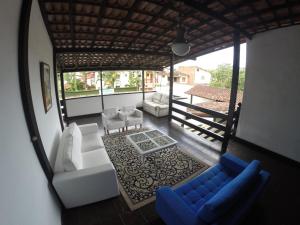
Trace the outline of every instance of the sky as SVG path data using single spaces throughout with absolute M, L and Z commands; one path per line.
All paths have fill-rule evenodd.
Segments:
M 199 57 L 198 56 L 196 60 L 188 60 L 178 64 L 174 65 L 175 69 L 179 66 L 198 66 L 204 69 L 208 70 L 217 68 L 218 65 L 223 64 L 231 64 L 232 66 L 233 58 L 233 47 L 229 47 L 231 48 L 228 48 L 211 53 Z M 240 49 L 240 66 L 241 68 L 245 67 L 246 61 L 246 42 L 245 44 L 241 44 Z

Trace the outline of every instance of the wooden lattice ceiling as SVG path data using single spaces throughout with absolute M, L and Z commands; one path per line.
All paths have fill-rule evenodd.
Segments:
M 193 45 L 190 54 L 183 58 L 175 58 L 175 62 L 199 56 L 213 51 L 231 46 L 233 41 L 232 34 L 236 28 L 241 32 L 241 43 L 258 33 L 277 28 L 300 24 L 300 0 L 202 0 L 192 1 L 188 0 L 180 1 L 154 0 L 147 1 L 135 0 L 39 0 L 42 13 L 49 35 L 57 53 L 59 66 L 64 70 L 114 69 L 160 69 L 170 65 L 170 47 L 167 45 L 175 39 L 179 13 L 183 24 L 187 28 L 186 39 Z

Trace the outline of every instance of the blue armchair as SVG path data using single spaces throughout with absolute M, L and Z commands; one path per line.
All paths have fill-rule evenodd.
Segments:
M 219 163 L 202 174 L 183 185 L 173 190 L 169 187 L 161 187 L 157 190 L 156 197 L 156 211 L 167 225 L 206 225 L 210 224 L 219 225 L 232 225 L 237 224 L 263 190 L 269 179 L 270 173 L 260 169 L 260 161 L 254 160 L 249 164 L 226 152 L 221 158 Z

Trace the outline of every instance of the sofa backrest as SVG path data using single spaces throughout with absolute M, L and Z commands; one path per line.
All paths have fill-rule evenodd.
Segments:
M 152 100 L 151 98 L 152 102 L 156 103 L 160 103 L 162 94 L 160 93 L 156 93 L 158 92 L 154 93 L 152 96 Z
M 57 154 L 54 170 L 55 173 L 63 172 L 68 171 L 72 171 L 77 170 L 82 168 L 81 148 L 82 142 L 82 135 L 80 130 L 76 123 L 72 123 L 69 127 L 65 128 L 61 138 Z
M 254 159 L 241 173 L 228 183 L 221 189 L 210 199 L 197 211 L 197 216 L 199 220 L 204 221 L 209 224 L 216 222 L 219 218 L 226 214 L 233 206 L 235 204 L 241 199 L 248 189 L 254 185 L 259 176 L 260 168 L 260 162 Z
M 161 100 L 161 104 L 168 105 L 169 103 L 169 95 L 163 94 L 162 95 Z

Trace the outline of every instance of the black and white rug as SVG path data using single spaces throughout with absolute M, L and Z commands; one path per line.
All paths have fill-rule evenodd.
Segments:
M 151 153 L 147 154 L 144 160 L 140 157 L 142 157 L 133 146 L 126 138 L 126 135 L 147 130 L 147 128 L 130 131 L 103 136 L 102 138 L 109 156 L 116 169 L 120 185 L 121 192 L 131 210 L 134 210 L 143 206 L 155 200 L 155 192 L 158 187 L 163 186 L 176 186 L 201 173 L 209 167 L 206 164 L 196 159 L 184 152 L 176 145 Z

